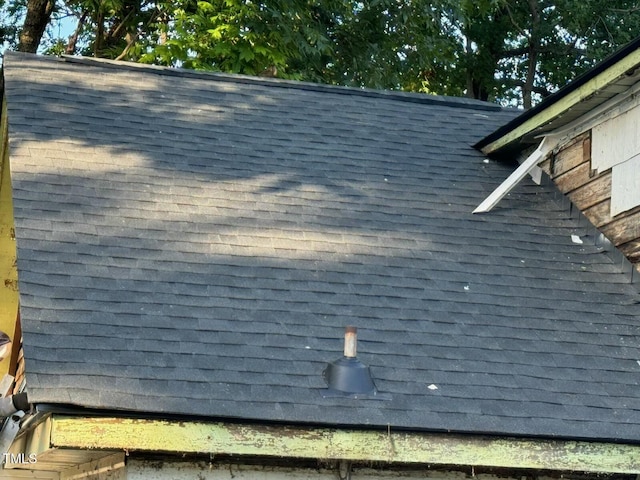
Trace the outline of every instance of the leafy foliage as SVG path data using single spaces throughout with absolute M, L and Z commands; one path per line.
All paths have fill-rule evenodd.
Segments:
M 156 43 L 146 43 L 144 52 L 140 51 L 139 61 L 192 68 L 223 71 L 254 75 L 270 71 L 289 77 L 316 77 L 320 79 L 323 59 L 329 59 L 333 50 L 326 31 L 331 23 L 331 5 L 314 5 L 304 0 L 273 0 L 262 2 L 236 0 L 170 2 L 158 6 L 164 13 L 158 18 L 171 19 L 157 23 L 158 30 L 162 32 L 162 40 Z
M 264 75 L 351 86 L 418 91 L 450 95 L 463 95 L 527 107 L 569 81 L 614 50 L 635 37 L 640 30 L 640 0 L 201 0 L 0 0 L 5 16 L 0 17 L 0 33 L 8 45 L 18 45 L 16 19 L 22 19 L 24 32 L 31 16 L 50 14 L 34 20 L 49 21 L 49 33 L 41 43 L 41 50 L 54 54 L 81 54 L 164 65 L 256 75 Z M 66 39 L 54 33 L 62 25 L 73 25 L 73 31 Z

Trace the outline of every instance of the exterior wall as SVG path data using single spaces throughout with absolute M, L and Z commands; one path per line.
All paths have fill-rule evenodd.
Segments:
M 350 472 L 346 469 L 346 464 L 313 468 L 249 465 L 225 463 L 187 462 L 171 462 L 136 460 L 130 459 L 126 467 L 127 473 L 126 480 L 404 480 L 420 479 L 433 480 L 522 480 L 553 480 L 566 479 L 584 480 L 591 479 L 606 480 L 612 476 L 606 474 L 590 475 L 571 474 L 570 472 L 558 472 L 556 477 L 546 476 L 543 472 L 522 471 L 500 472 L 490 473 L 476 472 L 473 467 L 462 467 L 458 470 L 433 470 L 427 467 L 402 468 L 389 465 L 381 465 L 376 468 L 368 466 L 354 466 Z M 636 480 L 634 475 L 624 476 L 618 475 L 615 480 Z
M 126 468 L 126 480 L 404 480 L 420 479 L 427 480 L 590 480 L 638 480 L 636 475 L 618 475 L 602 473 L 596 474 L 584 474 L 577 472 L 557 472 L 553 473 L 528 470 L 509 470 L 487 471 L 477 470 L 470 466 L 466 466 L 448 470 L 431 469 L 427 467 L 405 468 L 388 465 L 379 465 L 375 468 L 368 466 L 354 466 L 350 473 L 338 465 L 313 468 L 249 465 L 225 463 L 221 464 L 201 462 L 162 462 L 130 459 Z
M 640 134 L 640 107 L 634 106 L 618 115 L 608 119 L 593 127 L 591 134 L 591 144 L 592 148 L 591 161 L 591 168 L 597 172 L 601 172 L 611 169 L 612 175 L 611 202 L 610 213 L 612 217 L 631 209 L 640 206 Z
M 325 468 L 312 469 L 308 468 L 293 468 L 250 465 L 239 465 L 227 464 L 210 466 L 205 463 L 172 463 L 137 461 L 130 461 L 127 467 L 127 480 L 348 480 L 367 480 L 371 479 L 382 480 L 387 480 L 427 478 L 447 480 L 465 480 L 465 474 L 443 474 L 436 476 L 426 475 L 424 471 L 420 472 L 405 472 L 383 471 L 372 469 L 356 469 L 350 474 L 344 469 L 341 473 L 337 467 L 333 469 Z
M 624 196 L 624 192 L 612 188 L 614 176 L 613 172 L 614 166 L 604 169 L 602 159 L 594 165 L 592 157 L 592 132 L 590 131 L 576 137 L 556 154 L 541 165 L 544 171 L 551 177 L 562 192 L 567 195 L 576 207 L 580 209 L 591 222 L 640 270 L 640 206 L 635 206 L 620 213 L 616 207 L 612 210 L 612 189 L 618 196 L 618 204 L 632 201 L 632 195 L 620 199 L 620 195 Z M 640 181 L 640 165 L 638 170 L 632 169 L 633 175 L 629 180 Z M 621 185 L 629 185 L 628 178 Z M 615 172 L 620 176 L 620 171 Z
M 91 462 L 59 472 L 37 469 L 1 470 L 0 478 L 8 480 L 22 480 L 26 479 L 39 480 L 412 480 L 416 479 L 429 480 L 639 480 L 636 474 L 583 473 L 568 471 L 545 471 L 526 469 L 487 469 L 464 466 L 445 468 L 432 468 L 426 465 L 412 466 L 383 463 L 351 465 L 347 462 L 329 462 L 318 460 L 316 465 L 306 461 L 304 466 L 295 464 L 295 460 L 281 459 L 280 463 L 276 464 L 269 462 L 262 464 L 255 457 L 251 463 L 241 463 L 241 460 L 205 461 L 163 458 L 156 454 L 151 460 L 144 457 L 129 457 L 125 465 L 123 461 L 110 466 L 99 462 Z

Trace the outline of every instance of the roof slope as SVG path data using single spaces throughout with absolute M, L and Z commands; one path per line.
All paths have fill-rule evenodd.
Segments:
M 554 192 L 525 182 L 490 215 L 474 216 L 470 212 L 511 168 L 485 159 L 470 146 L 514 115 L 486 104 L 465 100 L 383 93 L 273 81 L 9 54 L 5 61 L 25 356 L 30 400 L 110 409 L 260 420 L 603 439 L 640 440 L 640 323 L 637 292 L 617 267 L 594 246 L 570 241 L 578 226 L 554 200 Z M 359 358 L 370 366 L 378 388 L 391 399 L 323 398 L 322 369 L 341 355 L 344 325 L 359 326 Z

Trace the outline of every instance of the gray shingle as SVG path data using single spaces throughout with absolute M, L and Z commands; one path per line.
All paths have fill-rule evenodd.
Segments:
M 383 426 L 425 430 L 640 441 L 640 390 L 639 293 L 594 242 L 576 246 L 569 238 L 580 226 L 559 204 L 554 189 L 524 182 L 489 215 L 475 216 L 470 213 L 510 171 L 511 167 L 485 159 L 470 146 L 515 114 L 482 102 L 180 72 L 7 53 L 4 73 L 8 105 L 23 329 L 30 400 L 118 410 L 252 420 Z M 350 323 L 359 326 L 359 353 L 387 400 L 323 397 L 322 369 L 341 354 L 342 329 Z

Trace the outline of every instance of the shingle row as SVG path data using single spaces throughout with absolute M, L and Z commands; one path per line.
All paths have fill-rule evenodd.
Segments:
M 525 181 L 489 215 L 475 216 L 470 213 L 510 172 L 510 167 L 485 159 L 470 146 L 514 114 L 477 102 L 203 75 L 109 67 L 9 54 L 6 73 L 28 393 L 33 401 L 155 413 L 294 422 L 386 426 L 425 430 L 639 440 L 638 381 L 640 366 L 638 293 L 594 242 L 572 243 L 571 234 L 584 235 L 578 224 L 555 201 L 555 191 Z M 322 368 L 340 356 L 342 329 L 350 323 L 360 328 L 360 357 L 369 364 L 384 400 L 323 397 Z

